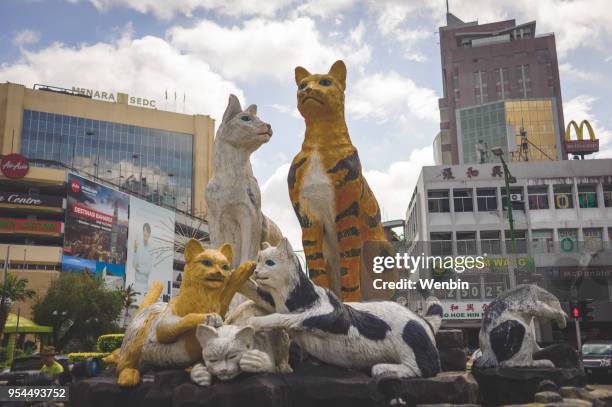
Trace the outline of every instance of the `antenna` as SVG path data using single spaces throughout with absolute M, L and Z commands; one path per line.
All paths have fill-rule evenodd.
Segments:
M 449 2 L 450 1 L 446 0 L 446 12 L 448 15 L 449 11 Z

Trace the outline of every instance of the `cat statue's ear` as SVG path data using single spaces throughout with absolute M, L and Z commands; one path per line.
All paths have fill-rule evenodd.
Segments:
M 310 72 L 308 71 L 304 68 L 300 66 L 299 66 L 295 68 L 295 80 L 297 85 L 299 86 L 299 85 L 303 79 L 309 76 L 311 76 Z
M 268 249 L 268 248 L 272 247 L 269 242 L 265 241 L 263 241 L 261 247 L 262 245 L 262 250 Z
M 257 113 L 257 105 L 253 104 L 252 104 L 245 110 L 249 113 L 253 115 L 256 115 Z
M 188 263 L 195 259 L 195 257 L 201 253 L 204 249 L 200 241 L 199 241 L 195 239 L 190 239 L 186 245 L 184 250 L 184 254 L 185 260 Z
M 238 331 L 235 336 L 237 340 L 239 340 L 245 344 L 250 344 L 253 342 L 255 333 L 254 329 L 250 326 L 245 326 Z
M 224 243 L 219 249 L 220 252 L 225 256 L 229 263 L 232 263 L 233 254 L 233 250 L 231 245 L 228 243 Z
M 293 254 L 293 250 L 289 241 L 286 237 L 283 237 L 279 244 L 278 248 L 280 251 L 285 253 L 290 258 Z
M 229 98 L 228 105 L 223 116 L 222 122 L 224 123 L 228 121 L 241 112 L 242 112 L 242 108 L 239 100 L 234 94 L 230 94 Z
M 333 64 L 328 73 L 339 81 L 341 85 L 343 90 L 344 90 L 346 86 L 346 82 L 347 70 L 346 66 L 342 60 L 338 60 Z
M 217 329 L 208 325 L 201 324 L 196 327 L 196 337 L 202 347 L 209 341 L 218 337 Z

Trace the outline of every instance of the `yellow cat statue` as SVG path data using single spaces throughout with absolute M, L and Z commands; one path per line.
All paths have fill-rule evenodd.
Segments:
M 224 244 L 217 250 L 204 248 L 199 241 L 192 239 L 187 243 L 184 251 L 185 265 L 180 293 L 168 303 L 157 302 L 163 286 L 159 283 L 154 284 L 127 328 L 122 345 L 117 355 L 113 358 L 117 365 L 118 385 L 125 387 L 132 387 L 140 383 L 140 372 L 149 367 L 161 368 L 168 367 L 178 368 L 189 367 L 201 359 L 202 350 L 195 334 L 197 326 L 203 323 L 217 327 L 223 324 L 223 320 L 232 298 L 242 284 L 248 280 L 255 268 L 255 262 L 247 261 L 231 272 L 232 250 L 230 244 Z

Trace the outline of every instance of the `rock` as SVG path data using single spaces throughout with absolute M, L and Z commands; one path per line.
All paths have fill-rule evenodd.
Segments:
M 537 392 L 541 392 L 550 391 L 554 392 L 559 393 L 559 388 L 556 384 L 556 383 L 550 380 L 544 380 L 538 384 Z
M 466 370 L 466 354 L 464 348 L 442 348 L 438 350 L 440 358 L 441 366 L 442 371 L 448 372 L 449 371 L 460 371 L 462 372 Z
M 459 348 L 464 349 L 463 331 L 459 329 L 442 329 L 437 332 L 436 337 L 436 344 L 438 349 L 453 348 Z
M 604 406 L 611 407 L 612 407 L 612 390 L 602 389 L 596 389 L 590 392 L 591 396 L 592 395 L 602 402 Z
M 394 399 L 401 398 L 407 405 L 426 404 L 439 404 L 443 403 L 460 404 L 473 404 L 478 402 L 478 385 L 471 374 L 451 372 L 444 372 L 432 378 L 417 378 L 401 380 L 395 379 L 380 379 L 378 385 L 379 390 L 384 394 L 387 403 Z
M 551 345 L 537 352 L 533 356 L 534 360 L 543 359 L 551 360 L 556 368 L 579 368 L 579 359 L 577 351 L 570 345 L 566 343 L 560 343 L 558 344 Z
M 534 401 L 537 403 L 548 403 L 562 401 L 562 399 L 561 395 L 555 392 L 547 391 L 543 392 L 535 393 L 534 397 Z
M 553 382 L 558 386 L 576 386 L 581 387 L 586 384 L 586 377 L 583 371 L 579 369 L 541 368 L 506 368 L 474 369 L 473 374 L 479 385 L 482 403 L 485 405 L 501 405 L 506 404 L 529 403 L 534 401 L 534 396 L 541 382 L 545 380 L 549 380 Z
M 560 388 L 560 393 L 564 398 L 579 399 L 585 400 L 591 402 L 594 407 L 601 407 L 605 406 L 605 402 L 600 399 L 594 392 L 590 392 L 585 388 L 567 386 Z

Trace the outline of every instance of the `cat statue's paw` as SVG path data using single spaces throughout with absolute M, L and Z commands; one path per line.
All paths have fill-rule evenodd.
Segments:
M 200 386 L 210 386 L 212 381 L 212 376 L 206 367 L 203 363 L 197 363 L 191 370 L 190 376 L 192 381 L 196 384 Z
M 280 363 L 277 368 L 278 372 L 282 374 L 288 374 L 293 373 L 293 370 L 289 364 L 290 363 L 284 362 L 282 363 Z
M 239 364 L 242 371 L 250 373 L 263 372 L 273 372 L 275 369 L 274 364 L 270 356 L 264 352 L 254 349 L 245 352 L 242 357 Z
M 220 315 L 215 313 L 210 313 L 212 314 L 208 314 L 205 316 L 203 324 L 209 326 L 216 328 L 222 327 L 223 323 L 223 319 Z

